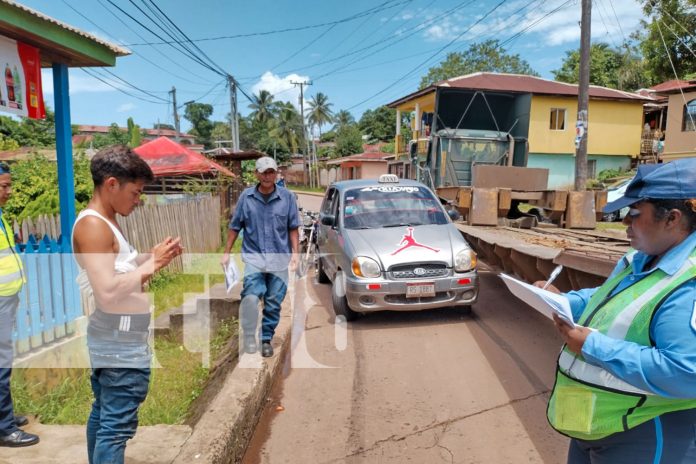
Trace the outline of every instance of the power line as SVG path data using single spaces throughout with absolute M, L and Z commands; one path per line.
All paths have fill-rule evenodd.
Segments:
M 339 20 L 311 25 L 294 27 L 290 28 L 278 29 L 268 31 L 212 37 L 196 39 L 190 41 L 194 42 L 213 41 L 270 35 L 289 32 L 293 32 L 319 28 L 349 22 L 369 14 L 374 10 L 381 11 L 386 10 L 411 1 L 413 0 L 404 0 L 387 7 L 377 6 L 350 16 Z M 159 42 L 147 42 L 126 44 L 129 46 L 159 45 L 176 43 L 176 41 L 171 42 L 163 40 Z M 396 0 L 392 0 L 385 3 L 391 3 Z
M 189 43 L 205 57 L 209 63 L 216 67 L 222 74 L 227 74 L 227 72 L 213 60 L 199 47 L 171 20 L 169 16 L 160 9 L 154 0 L 148 0 L 160 13 L 186 40 Z M 146 0 L 140 0 L 144 2 Z
M 128 17 L 153 35 L 157 37 L 161 40 L 165 40 L 161 36 L 152 30 L 130 14 L 124 10 L 119 6 L 115 4 L 113 0 L 105 0 L 117 9 L 123 14 Z M 173 49 L 205 67 L 210 70 L 217 74 L 221 73 L 207 64 L 201 59 L 193 55 L 187 53 L 174 46 L 173 44 L 169 44 Z
M 397 84 L 402 81 L 421 68 L 421 66 L 429 61 L 433 57 L 438 55 L 470 30 L 485 19 L 508 0 L 501 0 L 500 2 L 484 15 L 476 21 L 469 27 L 463 31 L 445 45 L 424 61 L 416 66 L 392 84 L 393 85 Z M 378 92 L 347 109 L 350 110 L 357 107 L 387 91 L 392 86 L 390 85 Z
M 140 88 L 120 77 L 108 69 L 105 68 L 100 70 L 105 72 L 122 82 L 133 89 L 138 91 L 153 98 L 164 102 L 168 102 L 168 100 L 155 94 L 151 91 L 144 90 Z M 95 71 L 99 68 L 96 68 L 92 71 Z
M 155 47 L 151 47 L 156 52 L 179 68 L 185 71 L 199 79 L 205 83 L 213 83 L 194 73 L 188 68 L 185 67 Z M 144 40 L 143 36 L 136 31 L 126 22 L 105 5 L 102 0 L 97 0 L 100 5 L 110 14 L 122 24 L 137 36 Z M 139 55 L 144 59 L 166 72 L 172 73 L 168 71 L 144 57 L 145 56 Z M 182 76 L 177 76 L 181 79 L 194 84 L 200 84 L 200 82 L 190 80 Z
M 100 77 L 94 73 L 89 70 L 89 68 L 80 68 L 83 72 L 96 79 L 107 85 L 124 94 L 137 99 L 148 103 L 157 104 L 169 104 L 165 99 L 165 103 L 157 101 L 153 101 L 128 92 L 108 81 Z
M 621 25 L 621 21 L 619 19 L 613 4 L 611 0 L 609 0 L 609 4 L 613 12 L 613 14 L 615 18 L 620 31 L 623 38 L 624 45 L 628 46 L 628 41 Z

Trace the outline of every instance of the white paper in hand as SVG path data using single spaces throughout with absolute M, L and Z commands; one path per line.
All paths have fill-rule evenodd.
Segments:
M 225 278 L 226 290 L 228 294 L 230 293 L 233 288 L 239 281 L 240 273 L 233 256 L 230 256 L 227 266 L 223 266 L 223 270 Z
M 565 296 L 542 289 L 521 281 L 505 274 L 500 273 L 500 276 L 506 284 L 511 293 L 526 303 L 549 317 L 554 313 L 558 315 L 560 319 L 570 326 L 575 327 L 569 301 Z

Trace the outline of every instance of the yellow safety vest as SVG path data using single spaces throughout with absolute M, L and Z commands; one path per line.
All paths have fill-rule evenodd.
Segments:
M 696 399 L 681 399 L 664 397 L 631 385 L 604 369 L 586 362 L 581 355 L 577 355 L 564 346 L 558 360 L 556 380 L 547 410 L 547 418 L 554 429 L 570 437 L 588 440 L 597 440 L 618 432 L 623 432 L 668 412 L 696 408 Z M 669 275 L 658 269 L 639 281 L 610 297 L 611 292 L 633 269 L 632 257 L 634 253 L 627 255 L 628 266 L 599 288 L 589 301 L 578 322 L 613 338 L 629 341 L 648 347 L 654 346 L 649 333 L 651 320 L 655 312 L 669 295 L 680 286 L 696 277 L 696 253 L 695 251 L 676 273 Z
M 0 296 L 11 296 L 16 294 L 20 291 L 22 286 L 26 281 L 23 269 L 22 261 L 15 249 L 15 244 L 12 230 L 3 215 L 2 222 L 4 230 L 0 232 Z

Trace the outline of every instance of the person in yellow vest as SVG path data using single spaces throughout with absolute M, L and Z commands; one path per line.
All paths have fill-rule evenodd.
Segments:
M 28 424 L 27 418 L 23 416 L 15 416 L 13 406 L 10 387 L 10 380 L 14 353 L 12 340 L 12 336 L 19 300 L 19 293 L 25 281 L 21 258 L 16 254 L 13 232 L 0 209 L 0 215 L 2 219 L 0 223 L 0 286 L 0 446 L 11 447 L 31 446 L 39 442 L 39 436 L 24 431 L 18 428 Z M 0 163 L 0 208 L 4 207 L 12 192 L 10 169 L 6 163 Z
M 552 428 L 571 438 L 568 456 L 568 464 L 670 464 L 695 463 L 696 387 L 696 159 L 681 159 L 666 164 L 642 165 L 621 198 L 607 205 L 603 211 L 612 212 L 630 206 L 624 221 L 632 249 L 620 261 L 602 287 L 566 292 L 576 324 L 573 328 L 555 316 L 554 321 L 565 342 L 557 363 L 556 380 L 547 409 L 547 416 Z M 544 281 L 534 283 L 543 287 Z M 560 293 L 554 286 L 551 290 Z

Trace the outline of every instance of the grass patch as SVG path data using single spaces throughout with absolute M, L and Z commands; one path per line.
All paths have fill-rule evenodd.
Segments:
M 152 368 L 149 393 L 139 412 L 140 425 L 169 424 L 182 424 L 186 419 L 190 405 L 203 391 L 210 370 L 201 364 L 201 354 L 190 352 L 177 342 L 164 338 L 156 338 L 155 343 L 155 355 L 162 368 Z M 42 384 L 34 384 L 26 380 L 21 369 L 16 369 L 12 379 L 12 386 L 14 406 L 18 414 L 30 414 L 39 416 L 40 421 L 45 424 L 86 424 L 93 399 L 90 382 L 91 371 L 87 369 L 76 369 L 56 387 L 47 392 Z M 210 359 L 214 360 L 218 357 L 227 343 L 238 331 L 237 321 L 225 321 L 220 325 L 210 344 Z
M 176 341 L 163 337 L 157 337 L 154 343 L 154 353 L 161 367 L 152 369 L 148 397 L 140 409 L 140 425 L 167 424 L 180 424 L 185 421 L 190 405 L 202 392 L 210 370 L 203 366 L 200 353 L 192 353 Z M 73 369 L 58 385 L 48 388 L 43 381 L 35 379 L 27 369 L 14 369 L 12 379 L 12 387 L 14 407 L 18 414 L 37 415 L 43 424 L 86 424 L 93 399 L 90 382 L 91 369 Z M 220 254 L 212 253 L 202 256 L 193 263 L 189 272 L 178 274 L 163 272 L 152 278 L 149 291 L 153 293 L 156 316 L 172 308 L 182 305 L 185 294 L 204 292 L 204 275 L 208 274 L 208 282 L 211 286 L 224 281 L 221 271 Z M 237 320 L 222 322 L 210 341 L 210 357 L 211 363 L 220 355 L 228 342 L 238 331 Z M 240 239 L 232 251 L 238 254 L 241 244 Z
M 597 230 L 615 230 L 624 231 L 626 230 L 626 226 L 621 222 L 597 222 L 596 227 Z

